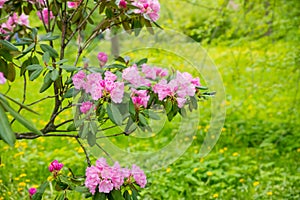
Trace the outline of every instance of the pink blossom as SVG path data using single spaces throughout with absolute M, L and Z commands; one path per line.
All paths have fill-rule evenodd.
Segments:
M 67 4 L 68 8 L 76 9 L 79 5 L 80 5 L 81 1 L 68 1 Z
M 105 180 L 102 180 L 99 184 L 99 192 L 108 193 L 112 190 L 113 190 L 113 185 L 111 181 L 109 180 L 103 179 Z
M 151 82 L 140 75 L 136 64 L 135 64 L 132 66 L 127 68 L 123 71 L 122 78 L 129 82 L 130 83 L 135 87 L 146 86 L 151 86 Z
M 33 187 L 28 190 L 30 197 L 32 197 L 37 191 L 37 189 Z
M 75 74 L 72 78 L 72 79 L 75 89 L 84 89 L 86 85 L 85 78 L 86 78 L 86 74 L 82 71 L 79 71 L 79 72 Z
M 115 81 L 117 78 L 117 76 L 111 72 L 110 71 L 106 71 L 105 74 L 105 80 Z
M 124 95 L 124 83 L 122 82 L 116 82 L 115 84 L 115 88 L 111 91 L 110 95 L 113 102 L 116 103 L 121 103 Z
M 179 97 L 175 100 L 177 100 L 178 107 L 181 108 L 183 107 L 186 101 L 186 99 L 185 98 L 181 98 Z
M 158 94 L 158 97 L 161 101 L 168 96 L 174 96 L 176 91 L 178 87 L 177 86 L 176 81 L 172 80 L 168 83 L 167 84 L 167 80 L 163 79 L 157 83 L 153 88 L 153 91 Z
M 149 78 L 155 80 L 156 78 L 156 72 L 155 68 L 151 67 L 146 64 L 143 64 L 142 67 L 142 71 L 145 75 L 146 78 Z
M 98 167 L 94 166 L 93 166 L 86 168 L 86 176 L 85 185 L 93 195 L 95 194 L 96 190 L 97 187 L 100 182 L 100 178 L 99 175 L 101 171 Z
M 143 171 L 144 170 L 141 170 L 138 166 L 134 165 L 132 165 L 131 175 L 132 175 L 136 183 L 142 188 L 144 188 L 147 183 L 146 176 Z
M 29 16 L 22 13 L 19 17 L 18 20 L 17 24 L 18 23 L 20 25 L 29 26 L 29 18 L 28 20 Z
M 103 52 L 99 52 L 97 56 L 98 59 L 100 63 L 101 68 L 102 67 L 107 63 L 108 59 L 108 55 L 107 54 Z
M 144 106 L 144 108 L 147 108 L 148 103 L 150 96 L 148 95 L 148 91 L 146 90 L 138 90 L 132 89 L 132 93 L 131 97 L 132 101 L 136 107 Z
M 134 0 L 132 4 L 133 5 L 140 8 L 135 10 L 135 13 L 139 14 L 143 14 L 147 16 L 146 17 L 151 19 L 153 21 L 157 21 L 159 17 L 160 5 L 158 0 Z
M 56 160 L 55 160 L 53 161 L 52 161 L 48 168 L 50 172 L 56 171 L 60 171 L 62 169 L 63 165 L 64 164 L 60 163 Z
M 0 84 L 5 84 L 6 82 L 6 78 L 4 76 L 3 72 L 0 72 Z
M 3 8 L 3 6 L 5 3 L 6 2 L 9 0 L 0 0 L 0 8 Z
M 124 8 L 128 7 L 127 6 L 127 2 L 124 0 L 120 0 L 119 5 L 119 7 Z
M 85 102 L 84 101 L 80 107 L 80 111 L 85 114 L 93 107 L 93 103 L 89 101 Z
M 47 8 L 45 8 L 41 11 L 38 11 L 37 14 L 40 20 L 41 20 L 46 24 L 50 23 L 49 22 L 49 18 L 50 20 L 54 18 L 52 11 Z
M 93 73 L 88 75 L 87 74 L 87 79 L 85 87 L 86 92 L 92 94 L 92 90 L 101 90 L 102 92 L 102 88 L 96 88 L 100 86 L 100 82 L 102 79 L 102 78 L 101 74 L 97 73 Z M 99 98 L 101 98 L 100 96 Z

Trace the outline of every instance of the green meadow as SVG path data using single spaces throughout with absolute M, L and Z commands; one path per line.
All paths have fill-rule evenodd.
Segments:
M 146 188 L 141 190 L 140 199 L 171 200 L 204 199 L 300 199 L 300 54 L 300 5 L 298 1 L 243 0 L 229 1 L 216 0 L 210 1 L 191 0 L 183 1 L 161 1 L 161 17 L 158 22 L 163 28 L 185 34 L 197 42 L 201 51 L 206 52 L 221 76 L 226 96 L 223 103 L 226 108 L 226 119 L 219 138 L 207 156 L 203 157 L 199 153 L 205 137 L 210 128 L 210 114 L 213 97 L 198 104 L 201 115 L 192 143 L 180 158 L 160 169 L 147 173 L 148 181 Z M 13 148 L 0 141 L 0 200 L 14 200 L 29 199 L 28 188 L 37 187 L 51 176 L 47 166 L 55 159 L 64 163 L 63 173 L 68 173 L 68 167 L 72 168 L 74 174 L 84 175 L 86 166 L 85 155 L 75 139 L 59 137 L 42 137 L 32 140 L 18 140 Z M 119 136 L 109 140 L 121 148 L 126 148 L 130 150 L 158 150 L 175 137 L 171 130 L 178 128 L 171 124 L 166 123 L 161 135 L 144 141 L 140 138 L 136 139 L 132 136 Z M 51 98 L 39 103 L 30 107 L 40 114 L 37 115 L 22 110 L 22 114 L 39 128 L 44 128 L 51 113 Z M 146 55 L 154 55 L 150 61 L 166 65 L 171 63 L 174 68 L 185 71 L 185 61 L 181 61 L 176 55 L 168 55 L 151 52 Z M 0 85 L 0 91 L 21 101 L 22 97 L 22 79 L 11 84 L 11 89 L 6 85 Z M 43 79 L 28 83 L 27 104 L 51 94 L 50 90 L 42 94 L 37 93 L 40 87 L 37 83 Z M 58 194 L 50 184 L 43 199 L 54 199 Z M 71 109 L 63 112 L 57 120 L 58 123 L 71 118 L 73 114 Z M 85 199 L 77 192 L 68 192 L 68 199 Z M 12 126 L 16 132 L 25 131 L 16 121 Z M 109 42 L 103 42 L 102 51 L 110 51 Z M 205 74 L 199 74 L 195 70 L 194 74 L 201 77 L 201 82 L 205 85 Z M 187 55 L 193 53 L 191 47 L 181 50 Z M 118 129 L 114 129 L 107 133 L 114 133 Z M 135 57 L 144 56 L 142 52 Z M 92 163 L 98 158 L 92 157 Z M 184 138 L 179 142 L 186 143 Z

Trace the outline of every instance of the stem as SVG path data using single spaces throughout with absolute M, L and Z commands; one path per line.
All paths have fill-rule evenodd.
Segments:
M 83 150 L 85 154 L 87 163 L 90 168 L 91 166 L 91 162 L 87 152 L 84 146 L 83 145 L 80 141 L 78 137 L 76 139 L 79 144 Z
M 105 151 L 96 141 L 96 146 L 100 148 L 105 154 L 107 156 L 111 159 L 112 162 L 114 162 L 114 161 L 110 155 L 109 155 L 107 151 Z

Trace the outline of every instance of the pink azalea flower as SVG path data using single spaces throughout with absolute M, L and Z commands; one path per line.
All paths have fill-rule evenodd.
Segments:
M 105 80 L 116 81 L 117 80 L 117 76 L 111 72 L 110 71 L 106 71 L 105 74 Z
M 51 10 L 48 10 L 48 8 L 44 8 L 42 11 L 38 11 L 37 14 L 40 20 L 41 20 L 46 24 L 50 23 L 49 22 L 49 18 L 50 20 L 54 18 L 53 14 Z
M 85 78 L 86 78 L 86 74 L 82 71 L 79 71 L 79 72 L 75 74 L 72 78 L 72 79 L 75 89 L 84 89 L 86 85 Z
M 37 189 L 33 187 L 28 190 L 30 197 L 32 197 L 37 191 Z
M 116 82 L 115 84 L 115 88 L 111 91 L 110 95 L 113 102 L 116 103 L 121 103 L 124 95 L 124 83 L 122 82 Z
M 146 176 L 143 171 L 144 170 L 141 170 L 138 166 L 134 165 L 132 165 L 131 175 L 132 175 L 136 183 L 142 188 L 144 188 L 147 183 Z
M 80 107 L 80 111 L 85 114 L 93 107 L 93 103 L 89 101 L 85 102 L 84 101 Z
M 157 21 L 159 17 L 160 5 L 158 0 L 134 0 L 132 4 L 133 5 L 139 8 L 135 10 L 135 13 L 139 14 L 143 14 L 145 15 L 153 21 Z
M 113 190 L 113 185 L 111 181 L 109 180 L 103 179 L 105 180 L 102 180 L 99 184 L 99 192 L 108 193 L 112 190 Z
M 183 98 L 178 97 L 177 99 L 176 97 L 177 103 L 179 108 L 182 108 L 184 105 L 186 101 L 186 100 L 187 99 Z
M 96 88 L 100 86 L 100 82 L 102 79 L 102 78 L 101 74 L 97 73 L 93 73 L 88 75 L 87 74 L 87 79 L 85 87 L 86 92 L 89 93 L 93 94 L 92 91 L 93 90 L 101 90 L 102 92 L 102 88 L 98 88 L 98 89 Z
M 6 78 L 4 76 L 3 72 L 0 72 L 0 84 L 5 84 L 6 82 Z
M 151 86 L 151 82 L 140 75 L 136 64 L 135 64 L 132 66 L 127 68 L 123 71 L 122 78 L 130 83 L 135 87 L 146 86 Z
M 63 164 L 58 162 L 59 161 L 55 160 L 53 161 L 52 161 L 48 168 L 50 172 L 56 171 L 57 172 L 61 170 L 63 166 Z
M 95 194 L 96 190 L 97 187 L 100 182 L 100 178 L 99 175 L 101 171 L 98 167 L 94 166 L 93 166 L 86 168 L 86 176 L 85 185 L 93 195 Z
M 148 96 L 148 91 L 146 90 L 138 90 L 132 89 L 132 93 L 131 98 L 133 102 L 136 107 L 144 106 L 144 108 L 147 108 L 148 102 L 150 98 L 149 94 Z
M 29 26 L 29 18 L 28 20 L 29 16 L 22 13 L 19 17 L 18 20 L 18 24 L 20 25 Z
M 100 63 L 101 68 L 102 67 L 107 63 L 108 59 L 108 55 L 107 54 L 103 52 L 99 52 L 97 56 L 98 59 Z

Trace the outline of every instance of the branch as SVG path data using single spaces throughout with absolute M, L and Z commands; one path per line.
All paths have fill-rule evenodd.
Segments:
M 127 135 L 127 136 L 129 135 L 125 133 L 127 132 L 120 132 L 122 133 L 112 134 L 114 135 L 100 136 L 95 139 L 98 139 L 110 137 L 114 137 L 122 135 Z
M 114 161 L 110 155 L 109 155 L 107 151 L 105 151 L 96 141 L 96 146 L 100 148 L 106 155 L 107 156 L 110 158 L 113 163 Z
M 71 119 L 67 120 L 57 125 L 55 125 L 55 128 L 57 128 L 61 126 L 70 122 L 74 121 L 74 119 Z
M 29 104 L 27 104 L 27 106 L 31 106 L 45 100 L 50 98 L 54 98 L 58 95 L 53 95 L 55 96 L 48 96 L 38 100 Z
M 80 141 L 78 137 L 76 139 L 79 144 L 83 150 L 85 154 L 87 163 L 89 167 L 91 166 L 91 162 L 89 158 L 88 154 L 85 148 L 81 142 Z
M 67 137 L 76 138 L 80 137 L 78 135 L 66 134 L 51 134 L 37 135 L 31 132 L 27 132 L 29 133 L 16 133 L 16 139 L 35 139 L 41 137 Z

